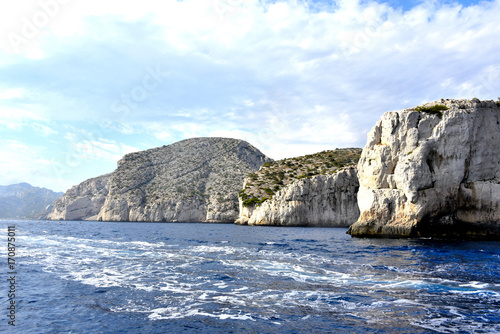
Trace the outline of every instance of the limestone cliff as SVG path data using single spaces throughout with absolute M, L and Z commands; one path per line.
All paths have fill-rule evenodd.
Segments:
M 48 212 L 41 214 L 41 219 L 58 220 L 96 220 L 101 208 L 104 203 L 109 191 L 109 181 L 112 174 L 107 174 L 102 176 L 90 179 L 83 182 L 78 185 L 74 186 L 55 202 Z
M 234 222 L 238 215 L 238 201 L 237 194 L 244 178 L 248 173 L 256 171 L 261 165 L 270 159 L 253 146 L 241 140 L 222 138 L 195 138 L 178 142 L 171 145 L 127 155 L 118 162 L 118 167 L 112 175 L 110 182 L 110 191 L 105 203 L 100 212 L 98 219 L 108 221 L 159 221 L 200 222 Z
M 327 175 L 319 175 L 299 180 L 289 184 L 280 190 L 270 199 L 255 207 L 244 207 L 240 199 L 240 217 L 237 224 L 260 225 L 307 226 L 347 227 L 357 220 L 359 213 L 356 197 L 359 186 L 355 167 L 347 167 L 333 174 Z
M 236 222 L 238 224 L 261 225 L 310 226 L 348 226 L 357 220 L 359 213 L 356 198 L 358 183 L 356 171 L 352 165 L 357 162 L 361 153 L 360 149 L 351 148 L 320 152 L 315 154 L 282 160 L 264 164 L 258 172 L 250 174 L 245 180 L 244 186 L 239 195 L 240 216 Z M 344 165 L 351 165 L 351 167 L 343 168 Z
M 500 107 L 497 102 L 473 100 L 443 100 L 422 106 L 384 114 L 368 135 L 368 140 L 358 164 L 359 189 L 358 202 L 361 214 L 359 219 L 347 232 L 355 236 L 402 237 L 435 237 L 500 239 Z
M 224 138 L 195 138 L 185 140 L 166 146 L 126 155 L 119 161 L 117 169 L 111 174 L 85 181 L 69 190 L 55 205 L 52 211 L 47 215 L 47 219 L 63 220 L 142 221 L 217 222 L 233 222 L 238 216 L 238 193 L 244 178 L 248 173 L 256 171 L 264 163 L 271 160 L 253 146 L 244 141 Z

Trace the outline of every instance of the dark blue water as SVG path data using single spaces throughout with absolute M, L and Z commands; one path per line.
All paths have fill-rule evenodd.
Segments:
M 277 333 L 500 333 L 500 242 L 441 242 L 426 240 L 354 239 L 345 234 L 346 229 L 316 228 L 254 227 L 230 225 L 153 223 L 43 222 L 0 222 L 1 319 L 0 332 L 7 333 Z M 16 225 L 16 331 L 7 322 L 8 293 L 6 240 L 8 225 Z

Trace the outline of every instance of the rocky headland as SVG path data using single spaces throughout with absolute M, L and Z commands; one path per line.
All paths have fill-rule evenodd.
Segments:
M 238 193 L 245 177 L 249 173 L 257 171 L 262 164 L 272 160 L 257 149 L 245 141 L 225 138 L 194 138 L 181 141 L 170 145 L 125 155 L 118 163 L 118 167 L 113 173 L 85 181 L 69 190 L 61 199 L 54 204 L 54 209 L 46 215 L 46 219 L 61 220 L 141 221 L 167 222 L 200 222 L 233 223 L 238 217 Z
M 361 153 L 361 149 L 337 149 L 300 157 L 285 159 L 264 164 L 258 172 L 249 174 L 244 183 L 244 187 L 239 194 L 240 216 L 236 222 L 238 224 L 261 225 L 298 226 L 348 226 L 357 220 L 359 213 L 356 197 L 359 186 L 355 166 Z
M 56 220 L 96 220 L 101 209 L 109 192 L 109 182 L 112 174 L 107 174 L 99 177 L 86 180 L 79 184 L 74 186 L 70 189 L 50 207 L 46 211 L 41 213 L 41 219 Z
M 357 222 L 350 227 L 348 233 L 360 237 L 422 237 L 500 239 L 500 107 L 498 102 L 473 100 L 443 100 L 425 104 L 420 107 L 385 113 L 370 132 L 358 165 L 358 175 L 360 186 L 358 197 L 360 216 Z

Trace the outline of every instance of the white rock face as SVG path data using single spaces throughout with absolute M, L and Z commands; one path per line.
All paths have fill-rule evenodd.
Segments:
M 356 198 L 357 191 L 359 186 L 355 167 L 347 167 L 332 175 L 320 175 L 307 179 L 298 180 L 288 185 L 279 191 L 270 199 L 255 207 L 244 207 L 240 198 L 240 218 L 235 222 L 239 224 L 261 225 L 304 226 L 312 226 L 347 227 L 357 220 L 359 213 Z
M 238 192 L 246 175 L 257 170 L 263 163 L 271 160 L 250 144 L 240 140 L 225 138 L 194 138 L 150 150 L 128 154 L 118 162 L 118 167 L 113 173 L 99 178 L 88 180 L 68 191 L 49 214 L 46 219 L 63 220 L 139 221 L 172 222 L 220 222 L 233 223 L 238 216 Z
M 41 219 L 58 220 L 96 220 L 100 210 L 105 201 L 109 191 L 109 181 L 112 174 L 107 174 L 102 176 L 84 181 L 78 185 L 74 186 L 69 190 L 59 199 L 55 202 L 51 211 L 44 217 Z
M 358 221 L 348 231 L 354 236 L 371 236 L 410 237 L 417 236 L 498 238 L 500 234 L 500 107 L 493 101 L 483 102 L 476 100 L 446 100 L 430 103 L 424 106 L 441 104 L 451 108 L 436 114 L 417 111 L 413 108 L 385 113 L 370 132 L 358 166 L 359 187 L 358 202 L 361 213 Z

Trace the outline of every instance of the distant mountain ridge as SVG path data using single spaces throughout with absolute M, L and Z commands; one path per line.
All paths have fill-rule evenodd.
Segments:
M 15 218 L 19 219 L 26 218 L 33 218 L 42 210 L 51 205 L 64 194 L 61 192 L 55 192 L 45 188 L 35 187 L 27 183 L 19 183 L 5 186 L 0 186 L 0 218 Z

